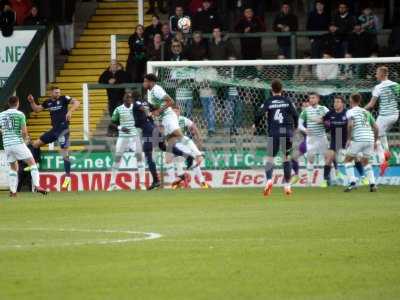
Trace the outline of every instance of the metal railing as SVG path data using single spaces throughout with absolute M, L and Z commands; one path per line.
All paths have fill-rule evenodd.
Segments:
M 326 31 L 298 31 L 296 32 L 270 32 L 248 33 L 235 33 L 225 32 L 223 35 L 223 39 L 227 40 L 248 38 L 254 38 L 271 39 L 279 37 L 290 37 L 290 58 L 294 59 L 297 55 L 297 47 L 299 38 L 310 38 L 316 36 L 321 36 L 329 32 Z M 118 42 L 125 42 L 129 40 L 129 35 L 116 35 L 110 35 L 111 49 L 111 59 L 118 59 Z M 389 35 L 392 30 L 382 30 L 377 33 L 379 35 Z M 212 39 L 212 34 L 203 34 L 203 38 L 208 39 Z M 165 53 L 164 44 L 161 45 L 162 49 L 161 51 Z M 191 35 L 187 35 L 187 39 L 191 39 Z

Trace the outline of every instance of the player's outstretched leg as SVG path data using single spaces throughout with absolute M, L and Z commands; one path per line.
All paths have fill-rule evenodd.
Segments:
M 110 186 L 108 189 L 109 192 L 113 191 L 117 189 L 117 187 L 115 183 L 116 178 L 119 168 L 121 160 L 121 156 L 116 156 L 115 160 L 112 166 L 112 171 L 111 175 Z
M 9 196 L 12 197 L 16 197 L 17 195 L 18 177 L 18 163 L 16 162 L 12 162 L 14 163 L 10 163 L 10 169 L 8 174 L 9 192 Z
M 64 190 L 68 190 L 70 186 L 71 182 L 71 176 L 70 178 L 71 168 L 71 162 L 69 156 L 68 149 L 66 148 L 67 149 L 62 149 L 62 153 L 64 165 L 64 170 L 65 174 L 64 181 L 62 185 L 62 189 Z
M 348 158 L 350 159 L 346 159 L 345 166 L 347 178 L 347 180 L 349 184 L 344 191 L 346 192 L 350 192 L 355 189 L 356 189 L 356 180 L 354 172 L 354 166 L 352 162 L 352 158 Z

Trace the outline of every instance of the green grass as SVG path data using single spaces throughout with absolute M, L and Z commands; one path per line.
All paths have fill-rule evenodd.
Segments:
M 396 187 L 383 187 L 374 195 L 363 189 L 347 194 L 338 189 L 297 189 L 292 197 L 284 198 L 280 189 L 276 189 L 270 199 L 263 199 L 259 189 L 235 189 L 178 191 L 91 193 L 53 193 L 44 198 L 39 195 L 21 194 L 17 200 L 8 200 L 5 193 L 0 193 L 0 299 L 194 299 L 400 299 L 400 189 Z M 143 234 L 126 234 L 125 230 L 160 233 L 162 237 L 158 239 L 115 244 L 100 244 L 126 238 L 142 238 Z M 83 231 L 100 229 L 114 232 Z

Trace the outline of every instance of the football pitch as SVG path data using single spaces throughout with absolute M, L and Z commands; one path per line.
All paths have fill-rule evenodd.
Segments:
M 378 193 L 369 193 L 365 187 L 346 195 L 340 188 L 318 189 L 295 189 L 292 197 L 284 197 L 281 188 L 276 188 L 270 198 L 264 199 L 259 189 L 224 189 L 139 192 L 52 193 L 45 197 L 34 194 L 20 194 L 17 199 L 9 200 L 5 192 L 0 192 L 0 299 L 205 299 L 400 299 L 400 189 L 396 187 L 381 187 Z

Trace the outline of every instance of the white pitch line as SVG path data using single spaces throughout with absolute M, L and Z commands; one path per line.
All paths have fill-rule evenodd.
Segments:
M 144 237 L 140 237 L 121 239 L 109 239 L 89 241 L 79 242 L 74 242 L 51 244 L 38 244 L 32 245 L 24 244 L 0 245 L 0 249 L 17 249 L 28 248 L 51 247 L 76 246 L 89 245 L 95 245 L 118 244 L 143 241 L 148 240 L 158 239 L 162 237 L 162 235 L 158 233 L 152 232 L 145 232 L 126 230 L 119 230 L 97 229 L 88 229 L 66 228 L 44 228 L 41 227 L 37 228 L 0 228 L 0 231 L 38 231 L 61 232 L 74 232 L 97 233 L 114 233 L 127 234 L 144 235 Z

